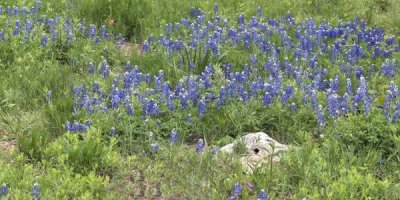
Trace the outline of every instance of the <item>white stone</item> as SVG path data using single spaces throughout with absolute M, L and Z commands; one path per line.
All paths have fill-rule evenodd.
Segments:
M 256 167 L 260 166 L 261 163 L 267 162 L 271 160 L 271 157 L 273 162 L 281 160 L 280 154 L 288 150 L 288 146 L 280 143 L 272 138 L 264 132 L 258 132 L 256 133 L 249 133 L 241 137 L 241 141 L 245 145 L 246 149 L 246 153 L 241 156 L 241 161 L 244 168 L 250 172 Z M 230 154 L 234 152 L 235 146 L 240 141 L 235 141 L 235 142 L 227 145 L 221 148 L 221 152 Z

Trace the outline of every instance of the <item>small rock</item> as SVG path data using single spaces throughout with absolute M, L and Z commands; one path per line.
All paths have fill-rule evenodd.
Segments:
M 242 155 L 241 160 L 243 166 L 247 171 L 251 173 L 253 169 L 262 163 L 267 162 L 271 159 L 271 155 L 274 162 L 280 160 L 279 154 L 288 150 L 288 146 L 280 143 L 275 140 L 265 133 L 263 132 L 258 132 L 256 133 L 249 133 L 241 137 L 241 141 L 244 144 L 246 152 Z M 229 144 L 225 146 L 220 149 L 221 152 L 230 154 L 234 152 L 235 147 L 240 141 L 235 141 L 234 143 Z

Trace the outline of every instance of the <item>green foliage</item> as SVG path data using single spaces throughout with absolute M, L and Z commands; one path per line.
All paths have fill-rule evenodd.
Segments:
M 43 130 L 38 128 L 34 128 L 18 138 L 18 149 L 29 159 L 33 161 L 39 161 L 43 158 L 43 154 L 47 146 L 51 139 L 51 135 Z
M 115 138 L 111 138 L 109 142 L 106 142 L 101 135 L 99 131 L 95 130 L 90 130 L 90 131 L 82 135 L 68 133 L 59 137 L 46 148 L 43 153 L 43 158 L 55 166 L 67 166 L 72 169 L 77 173 L 88 174 L 93 171 L 102 174 L 107 174 L 112 172 L 117 167 L 119 162 L 121 161 L 118 153 L 112 148 L 115 144 Z
M 382 114 L 375 109 L 367 116 L 356 114 L 330 121 L 325 129 L 317 128 L 315 114 L 309 111 L 308 105 L 301 105 L 300 94 L 291 101 L 298 106 L 296 112 L 291 112 L 278 102 L 268 107 L 262 105 L 260 98 L 251 99 L 247 103 L 229 102 L 221 109 L 210 110 L 204 117 L 199 117 L 195 108 L 177 112 L 164 111 L 158 118 L 149 118 L 143 122 L 140 111 L 134 116 L 128 116 L 119 110 L 103 114 L 71 114 L 74 104 L 71 94 L 73 85 L 98 81 L 97 77 L 88 74 L 88 66 L 91 61 L 97 66 L 105 59 L 112 69 L 112 78 L 124 69 L 127 60 L 152 76 L 163 70 L 172 87 L 184 76 L 199 74 L 211 62 L 216 70 L 216 84 L 225 83 L 222 66 L 231 62 L 234 70 L 240 70 L 254 52 L 244 50 L 243 46 L 223 48 L 220 57 L 213 57 L 210 52 L 199 49 L 188 51 L 182 55 L 167 57 L 162 48 L 151 54 L 139 53 L 140 44 L 151 33 L 156 36 L 163 32 L 163 26 L 167 23 L 180 22 L 181 18 L 189 18 L 190 7 L 201 8 L 204 12 L 211 13 L 216 0 L 205 1 L 157 0 L 68 0 L 64 1 L 48 0 L 43 3 L 42 11 L 50 18 L 60 14 L 62 21 L 69 17 L 76 22 L 86 17 L 86 24 L 106 25 L 115 35 L 121 32 L 131 43 L 133 53 L 114 48 L 115 44 L 108 41 L 97 44 L 78 34 L 72 43 L 64 43 L 65 38 L 60 37 L 46 48 L 41 48 L 38 40 L 24 43 L 18 38 L 11 37 L 0 43 L 0 134 L 8 140 L 17 138 L 19 154 L 0 155 L 0 184 L 7 183 L 11 192 L 4 198 L 21 199 L 31 199 L 32 183 L 38 183 L 42 191 L 42 199 L 120 199 L 122 194 L 128 197 L 195 199 L 225 199 L 230 196 L 233 185 L 238 181 L 244 189 L 240 199 L 255 199 L 261 189 L 268 191 L 271 199 L 397 199 L 400 192 L 400 150 L 399 126 L 388 123 Z M 327 19 L 333 24 L 342 19 L 346 22 L 358 16 L 366 20 L 368 24 L 385 25 L 386 31 L 396 35 L 400 32 L 400 4 L 395 0 L 312 0 L 308 1 L 286 0 L 220 0 L 220 14 L 234 19 L 240 13 L 244 13 L 247 19 L 256 13 L 256 8 L 260 5 L 264 14 L 270 17 L 280 17 L 289 10 L 297 21 L 312 17 L 319 21 Z M 280 142 L 300 146 L 287 153 L 280 162 L 273 163 L 267 162 L 251 174 L 245 174 L 238 160 L 241 153 L 245 151 L 243 144 L 237 146 L 237 155 L 223 155 L 213 156 L 209 148 L 202 154 L 195 152 L 193 145 L 199 138 L 204 138 L 208 146 L 222 146 L 232 142 L 247 132 L 264 131 Z M 388 79 L 378 75 L 370 78 L 369 87 L 371 95 L 379 95 L 377 105 L 383 105 Z M 81 134 L 66 133 L 64 127 L 66 120 L 92 120 L 93 125 L 89 132 Z M 361 63 L 367 75 L 372 68 L 378 72 L 382 59 L 370 59 Z M 2 7 L 17 5 L 33 6 L 33 1 L 2 0 Z M 317 62 L 330 68 L 329 79 L 338 71 L 338 64 L 331 65 L 328 58 L 322 58 Z M 170 131 L 176 129 L 180 136 L 179 144 L 173 145 L 168 142 Z M 158 153 L 150 153 L 150 145 L 155 142 L 161 143 Z M 15 18 L 0 15 L 0 24 Z M 115 137 L 109 137 L 111 127 L 115 127 L 117 133 Z M 192 60 L 196 69 L 192 73 L 187 67 Z M 40 28 L 36 35 L 48 34 L 48 30 Z M 109 85 L 110 80 L 98 80 L 102 86 Z M 53 96 L 49 102 L 46 98 L 47 91 L 52 91 Z M 245 188 L 248 181 L 254 185 L 253 189 Z M 136 110 L 141 110 L 138 102 L 133 102 Z M 182 69 L 177 66 L 181 58 L 184 65 Z M 193 118 L 191 123 L 186 121 L 189 114 Z M 266 55 L 257 55 L 260 60 L 264 60 Z M 340 75 L 341 86 L 346 76 Z M 343 86 L 339 93 L 346 92 Z M 107 93 L 112 88 L 104 88 Z M 285 86 L 294 83 L 284 82 Z M 155 137 L 148 136 L 151 131 Z M 394 81 L 399 84 L 397 76 Z
M 84 176 L 74 173 L 70 168 L 64 167 L 59 167 L 55 168 L 48 166 L 35 166 L 31 164 L 25 164 L 24 159 L 22 155 L 16 155 L 16 159 L 12 164 L 4 162 L 0 159 L 0 183 L 6 184 L 9 190 L 8 194 L 4 197 L 7 199 L 28 199 L 32 198 L 32 184 L 37 183 L 41 191 L 40 196 L 43 199 L 75 199 L 73 198 L 82 199 L 101 199 L 105 198 L 107 194 L 104 187 L 108 184 L 108 179 L 97 176 L 93 173 L 89 173 L 88 175 Z
M 344 144 L 351 146 L 358 151 L 367 151 L 373 149 L 375 149 L 382 153 L 382 157 L 386 158 L 393 155 L 397 162 L 399 162 L 400 155 L 398 149 L 398 144 L 396 140 L 400 131 L 398 126 L 390 124 L 383 115 L 379 115 L 376 113 L 372 113 L 368 116 L 358 116 L 350 115 L 346 118 L 341 119 L 337 121 L 336 126 L 331 127 L 331 130 L 327 132 L 332 138 L 336 138 Z

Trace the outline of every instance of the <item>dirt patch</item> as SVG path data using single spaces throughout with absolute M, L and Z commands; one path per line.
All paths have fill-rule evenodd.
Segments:
M 4 152 L 8 152 L 15 148 L 17 144 L 16 140 L 11 140 L 7 141 L 0 141 L 0 151 Z
M 110 182 L 111 184 L 109 188 L 110 191 L 116 191 L 117 195 L 124 196 L 124 199 L 131 200 L 145 200 L 149 199 L 154 200 L 162 200 L 162 194 L 160 188 L 160 183 L 155 183 L 148 180 L 145 176 L 145 170 L 139 169 L 134 166 L 134 169 L 128 173 L 116 175 Z
M 132 54 L 134 52 L 136 52 L 139 56 L 140 54 L 140 45 L 138 44 L 133 44 L 128 42 L 124 42 L 121 44 L 121 48 L 125 55 L 128 56 Z

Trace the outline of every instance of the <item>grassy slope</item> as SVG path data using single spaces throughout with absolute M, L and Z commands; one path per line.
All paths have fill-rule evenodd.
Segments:
M 30 199 L 31 184 L 38 181 L 41 187 L 43 199 L 75 197 L 81 199 L 118 199 L 121 193 L 129 198 L 144 196 L 149 199 L 155 197 L 186 199 L 220 199 L 228 197 L 235 182 L 239 181 L 243 184 L 250 182 L 255 186 L 253 190 L 245 189 L 242 198 L 255 197 L 259 189 L 268 189 L 270 196 L 281 199 L 286 197 L 296 199 L 307 197 L 311 199 L 339 199 L 347 197 L 354 199 L 370 196 L 394 199 L 399 192 L 400 174 L 395 162 L 389 162 L 384 166 L 376 166 L 376 161 L 381 156 L 378 150 L 374 149 L 359 154 L 351 147 L 343 145 L 329 138 L 321 141 L 316 141 L 306 132 L 298 132 L 293 136 L 291 127 L 281 127 L 288 123 L 294 123 L 290 115 L 277 111 L 264 118 L 278 119 L 267 124 L 276 126 L 274 136 L 284 141 L 295 141 L 303 145 L 299 152 L 292 151 L 280 164 L 264 167 L 250 176 L 244 175 L 239 165 L 234 159 L 226 157 L 213 158 L 210 153 L 200 157 L 191 146 L 184 144 L 174 147 L 163 147 L 160 154 L 143 157 L 139 154 L 126 159 L 120 158 L 116 152 L 106 149 L 99 154 L 94 153 L 102 144 L 111 142 L 107 138 L 102 141 L 91 138 L 92 143 L 80 141 L 68 134 L 61 136 L 64 122 L 72 117 L 70 111 L 73 99 L 68 99 L 72 86 L 90 78 L 84 73 L 89 61 L 97 62 L 106 56 L 100 48 L 92 47 L 84 41 L 80 41 L 80 45 L 76 45 L 67 52 L 57 47 L 58 51 L 46 52 L 33 47 L 18 48 L 21 44 L 8 44 L 2 47 L 6 59 L 0 61 L 0 135 L 2 140 L 19 139 L 19 150 L 25 154 L 13 153 L 5 158 L 0 157 L 0 185 L 3 181 L 9 185 L 14 199 Z M 59 13 L 66 14 L 77 13 L 79 17 L 85 16 L 89 22 L 104 23 L 109 19 L 116 18 L 118 22 L 109 28 L 133 34 L 132 41 L 140 41 L 149 34 L 159 35 L 162 30 L 161 26 L 167 22 L 175 22 L 186 16 L 190 7 L 200 7 L 205 11 L 212 10 L 215 1 L 199 1 L 157 0 L 139 1 L 142 5 L 134 4 L 131 8 L 139 12 L 125 20 L 134 22 L 132 27 L 126 26 L 123 22 L 127 6 L 122 3 L 113 9 L 107 1 L 85 1 L 71 0 L 69 5 L 61 4 L 56 1 L 46 1 L 45 5 L 49 16 Z M 389 1 L 390 5 L 386 10 L 375 1 L 360 0 L 356 1 L 297 1 L 293 0 L 277 1 L 266 1 L 260 0 L 248 1 L 223 0 L 218 2 L 223 15 L 233 17 L 240 13 L 244 13 L 248 16 L 255 14 L 255 8 L 260 5 L 269 16 L 276 17 L 290 11 L 298 21 L 311 17 L 320 21 L 326 19 L 335 23 L 340 19 L 350 20 L 357 16 L 364 18 L 371 24 L 383 25 L 392 33 L 398 35 L 400 28 L 400 8 L 395 0 Z M 221 126 L 211 131 L 227 130 L 220 135 L 237 135 L 253 126 L 251 120 L 243 121 L 244 117 L 258 117 L 249 110 L 241 114 L 233 114 L 229 120 L 219 116 Z M 143 58 L 134 54 L 129 58 L 118 52 L 111 52 L 106 60 L 122 66 L 127 59 L 142 66 L 162 66 L 167 63 L 157 56 Z M 48 89 L 53 91 L 53 106 L 48 106 L 45 96 Z M 210 131 L 207 126 L 215 122 L 212 118 L 200 128 L 203 132 Z M 107 161 L 84 159 L 98 156 Z M 3 5 L 13 5 L 14 1 L 2 1 Z M 361 126 L 367 123 L 361 119 L 355 119 Z M 90 165 L 90 169 L 80 169 L 79 165 Z M 309 119 L 306 114 L 295 117 Z M 104 177 L 113 176 L 111 183 Z M 222 140 L 212 142 L 222 144 L 227 142 Z M 351 125 L 344 124 L 343 132 Z M 232 111 L 229 107 L 223 116 Z M 156 74 L 158 68 L 149 70 Z M 109 49 L 113 49 L 112 44 L 107 44 Z M 376 119 L 379 126 L 382 119 Z M 75 150 L 70 152 L 65 146 Z M 233 110 L 239 105 L 232 105 Z

